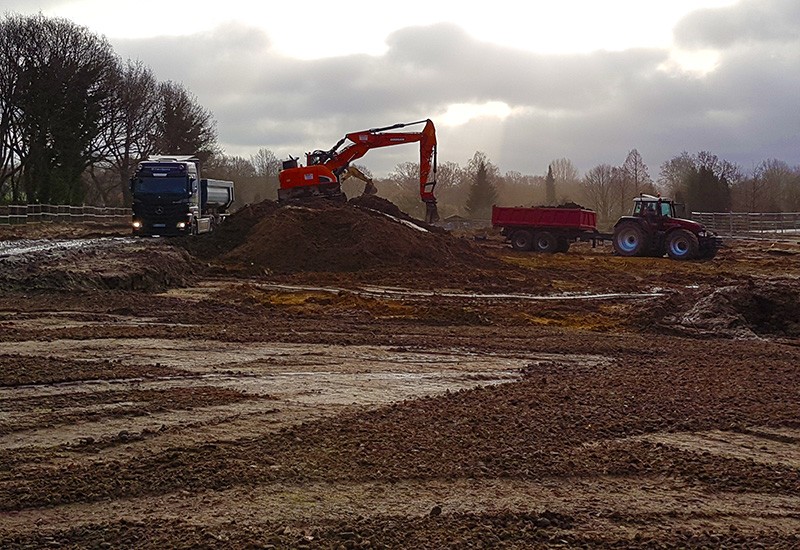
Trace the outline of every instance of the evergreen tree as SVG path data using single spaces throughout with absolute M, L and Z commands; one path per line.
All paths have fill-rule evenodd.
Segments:
M 555 177 L 554 179 L 552 164 L 548 168 L 548 172 L 545 181 L 546 205 L 551 206 L 555 206 L 556 200 Z
M 700 212 L 722 212 L 730 210 L 730 188 L 727 179 L 724 175 L 717 175 L 709 166 L 701 166 L 691 171 L 686 180 L 687 203 L 691 211 Z
M 469 193 L 466 204 L 466 210 L 471 217 L 481 219 L 487 219 L 491 217 L 491 210 L 493 205 L 496 204 L 498 194 L 494 184 L 491 182 L 485 161 L 482 158 L 477 165 L 473 182 L 470 187 Z

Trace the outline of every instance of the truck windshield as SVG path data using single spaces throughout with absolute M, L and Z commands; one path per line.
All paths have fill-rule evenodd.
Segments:
M 187 194 L 187 180 L 183 177 L 179 178 L 171 177 L 145 177 L 136 179 L 134 185 L 134 193 L 139 194 L 160 194 L 183 195 Z

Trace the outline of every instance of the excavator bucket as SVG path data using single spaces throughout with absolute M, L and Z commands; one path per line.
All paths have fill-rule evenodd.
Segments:
M 426 215 L 425 219 L 426 223 L 434 223 L 439 221 L 439 215 L 435 199 L 434 201 L 426 201 Z
M 370 179 L 366 181 L 364 189 L 362 193 L 362 195 L 374 195 L 378 193 L 377 187 L 376 187 L 371 179 Z

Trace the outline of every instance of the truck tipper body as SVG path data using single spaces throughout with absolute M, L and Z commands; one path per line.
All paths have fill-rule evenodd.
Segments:
M 131 190 L 133 198 L 132 211 L 132 233 L 139 236 L 197 234 L 211 231 L 222 222 L 235 198 L 233 182 L 200 178 L 199 160 L 190 156 L 155 156 L 139 164 L 131 182 Z

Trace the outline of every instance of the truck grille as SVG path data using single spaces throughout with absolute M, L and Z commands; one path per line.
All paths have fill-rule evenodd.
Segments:
M 144 204 L 139 206 L 140 215 L 150 218 L 171 218 L 182 217 L 186 215 L 187 211 L 185 204 L 164 204 L 158 205 Z

